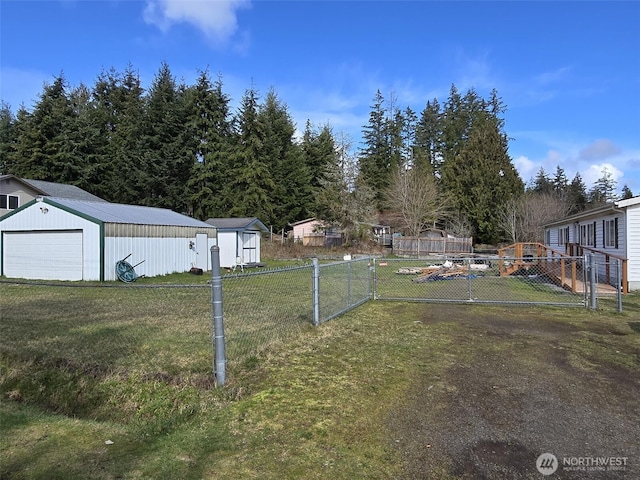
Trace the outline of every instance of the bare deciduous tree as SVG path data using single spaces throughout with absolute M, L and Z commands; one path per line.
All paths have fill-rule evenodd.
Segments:
M 425 228 L 434 224 L 446 215 L 449 204 L 447 197 L 439 192 L 432 174 L 418 168 L 403 170 L 398 170 L 393 176 L 386 192 L 386 203 L 389 209 L 401 215 L 409 236 L 418 236 Z
M 544 225 L 567 215 L 568 211 L 568 206 L 567 202 L 550 193 L 541 193 L 529 191 L 522 196 L 507 203 L 499 213 L 502 227 L 512 242 L 544 242 Z

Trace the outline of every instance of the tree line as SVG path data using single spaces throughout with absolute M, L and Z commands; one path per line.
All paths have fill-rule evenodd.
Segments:
M 508 154 L 508 140 L 502 116 L 507 109 L 495 90 L 485 99 L 472 89 L 463 94 L 453 85 L 444 104 L 431 99 L 420 114 L 398 105 L 392 95 L 386 100 L 378 90 L 374 96 L 367 124 L 363 126 L 361 147 L 355 148 L 346 133 L 334 133 L 330 125 L 314 126 L 308 120 L 300 139 L 287 106 L 271 88 L 262 100 L 253 85 L 245 91 L 236 110 L 232 112 L 231 99 L 224 91 L 221 76 L 213 80 L 208 71 L 201 71 L 194 85 L 177 82 L 166 63 L 162 63 L 147 92 L 142 87 L 139 76 L 130 65 L 123 73 L 112 70 L 100 72 L 94 85 L 69 87 L 62 73 L 44 88 L 31 111 L 20 105 L 15 115 L 4 101 L 0 109 L 0 173 L 75 185 L 111 202 L 163 207 L 198 218 L 255 216 L 278 231 L 293 222 L 311 217 L 341 226 L 349 241 L 366 236 L 367 224 L 383 222 L 407 234 L 417 234 L 429 227 L 445 228 L 459 235 L 474 236 L 477 242 L 494 244 L 506 240 L 524 241 L 540 235 L 540 225 L 523 227 L 523 213 L 527 206 L 539 210 L 543 195 L 554 207 L 546 207 L 549 215 L 576 211 L 613 199 L 616 183 L 606 174 L 589 193 L 578 175 L 569 183 L 560 168 L 552 179 L 542 169 L 528 187 L 519 176 Z

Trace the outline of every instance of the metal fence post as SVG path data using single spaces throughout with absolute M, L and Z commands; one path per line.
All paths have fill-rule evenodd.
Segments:
M 347 307 L 351 307 L 351 260 L 348 260 L 347 263 Z
M 473 301 L 472 289 L 471 278 L 471 259 L 468 259 L 468 272 L 467 279 L 468 287 L 469 301 Z
M 617 296 L 617 309 L 618 313 L 623 313 L 622 298 L 622 292 L 621 269 L 621 260 L 616 258 L 616 274 Z
M 594 254 L 589 254 L 589 271 L 590 297 L 590 308 L 593 310 L 597 309 L 597 273 L 596 258 Z
M 313 258 L 313 273 L 312 284 L 313 306 L 313 324 L 317 327 L 320 323 L 320 273 L 319 262 L 318 258 Z
M 213 365 L 214 369 L 214 374 L 217 385 L 223 385 L 225 382 L 226 358 L 223 312 L 222 291 L 222 284 L 220 262 L 220 248 L 216 245 L 211 248 L 211 253 L 212 275 L 211 281 L 212 289 L 212 317 L 214 337 L 212 346 L 215 353 Z

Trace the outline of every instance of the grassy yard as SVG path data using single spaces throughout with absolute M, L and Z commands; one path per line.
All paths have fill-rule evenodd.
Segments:
M 0 285 L 0 478 L 15 479 L 123 478 L 184 479 L 271 479 L 540 478 L 534 464 L 537 456 L 544 452 L 582 457 L 592 455 L 629 457 L 628 471 L 588 478 L 637 478 L 640 474 L 640 414 L 636 407 L 640 392 L 640 294 L 625 296 L 624 314 L 616 314 L 613 300 L 601 301 L 599 311 L 571 308 L 370 302 L 319 327 L 304 327 L 241 363 L 232 364 L 226 387 L 215 388 L 208 373 L 183 373 L 212 371 L 208 323 L 199 326 L 183 319 L 208 317 L 209 304 L 193 298 L 207 293 L 206 289 L 188 289 L 167 295 L 165 291 L 127 289 L 121 294 L 104 293 L 108 289 L 72 291 L 82 308 L 67 309 L 59 296 L 7 295 L 6 285 Z M 578 472 L 558 472 L 557 478 L 585 478 Z M 95 363 L 96 350 L 106 360 Z M 120 342 L 133 342 L 134 348 L 120 346 Z M 7 311 L 30 312 L 21 316 Z

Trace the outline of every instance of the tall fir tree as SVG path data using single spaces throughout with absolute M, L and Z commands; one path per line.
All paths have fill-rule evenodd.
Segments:
M 190 209 L 194 217 L 204 220 L 213 217 L 226 217 L 233 201 L 233 194 L 228 188 L 227 174 L 231 168 L 230 158 L 232 151 L 232 131 L 229 106 L 231 98 L 223 92 L 223 85 L 221 77 L 213 84 L 207 71 L 202 71 L 199 76 L 195 85 L 189 89 L 187 97 L 187 126 L 190 137 L 190 152 L 194 160 L 194 169 L 188 184 L 191 205 Z
M 143 133 L 143 151 L 141 175 L 139 182 L 145 194 L 145 203 L 151 206 L 168 208 L 185 214 L 189 209 L 189 198 L 187 185 L 195 159 L 188 150 L 188 141 L 185 135 L 186 112 L 183 87 L 177 85 L 168 65 L 163 63 L 153 80 L 146 103 L 146 120 Z
M 610 171 L 606 168 L 604 168 L 601 173 L 601 177 L 597 179 L 593 187 L 589 190 L 588 195 L 589 204 L 594 207 L 615 201 L 617 200 L 616 189 L 617 182 Z
M 621 195 L 620 199 L 623 200 L 633 198 L 633 194 L 631 190 L 626 183 L 625 186 L 624 184 L 621 191 Z
M 3 101 L 0 105 L 0 175 L 8 174 L 15 157 L 15 145 L 17 138 L 17 133 L 16 119 L 11 109 L 10 105 Z
M 574 177 L 568 187 L 567 200 L 568 214 L 575 214 L 584 211 L 587 205 L 588 199 L 586 191 L 586 187 L 579 172 Z
M 424 109 L 416 126 L 415 138 L 416 146 L 414 150 L 414 157 L 413 164 L 424 171 L 427 164 L 433 172 L 439 175 L 442 164 L 442 148 L 441 143 L 442 139 L 440 106 L 437 99 L 433 99 L 432 101 L 428 101 Z
M 368 185 L 374 193 L 376 205 L 379 210 L 383 207 L 384 199 L 384 192 L 389 182 L 390 169 L 391 165 L 390 156 L 390 146 L 387 117 L 387 113 L 384 103 L 384 99 L 379 89 L 374 96 L 374 102 L 370 111 L 368 124 L 363 127 L 363 145 L 359 154 L 359 170 L 362 184 Z
M 16 144 L 16 161 L 13 167 L 13 173 L 21 177 L 63 183 L 76 181 L 71 164 L 73 160 L 66 145 L 68 133 L 74 128 L 74 114 L 67 93 L 67 85 L 64 77 L 61 73 L 50 85 L 46 85 L 32 113 L 22 119 L 25 123 L 21 127 L 21 134 Z
M 263 150 L 265 138 L 265 128 L 259 117 L 259 98 L 256 90 L 252 87 L 244 93 L 238 112 L 235 118 L 235 136 L 236 140 L 232 156 L 233 162 L 229 177 L 230 189 L 234 196 L 234 200 L 229 212 L 230 216 L 241 217 L 249 216 L 261 219 L 269 219 L 273 218 L 274 207 L 269 193 L 274 190 L 275 184 L 268 166 L 263 157 Z
M 144 115 L 144 93 L 139 76 L 130 65 L 121 74 L 112 69 L 107 72 L 102 72 L 98 78 L 93 90 L 96 121 L 107 143 L 102 161 L 92 169 L 92 177 L 99 183 L 102 192 L 98 195 L 107 200 L 119 203 L 141 204 L 145 202 L 143 196 L 143 186 L 140 182 L 143 175 L 142 171 Z
M 477 242 L 494 244 L 504 239 L 504 233 L 496 212 L 513 199 L 522 194 L 524 186 L 509 156 L 506 136 L 499 131 L 498 125 L 488 113 L 483 118 L 477 117 L 471 129 L 468 140 L 455 160 L 446 162 L 443 171 L 443 180 L 447 186 L 447 192 L 453 195 L 458 214 L 468 219 L 473 225 Z
M 289 223 L 308 215 L 311 200 L 310 173 L 306 165 L 302 147 L 293 141 L 296 128 L 286 106 L 278 97 L 273 88 L 267 94 L 263 103 L 259 109 L 258 117 L 259 121 L 264 127 L 265 132 L 262 152 L 262 156 L 270 171 L 274 184 L 273 190 L 270 194 L 270 199 L 273 205 L 272 217 L 263 219 L 279 231 Z

